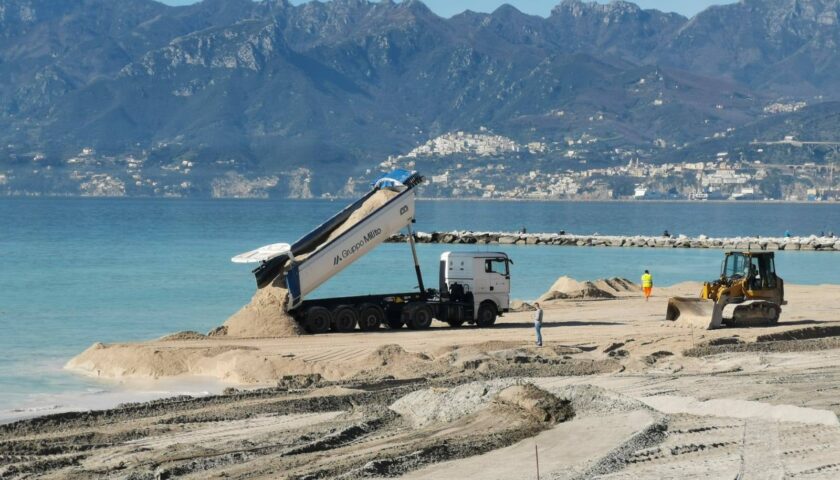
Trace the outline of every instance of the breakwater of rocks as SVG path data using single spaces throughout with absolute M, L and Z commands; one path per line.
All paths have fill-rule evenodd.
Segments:
M 622 236 L 533 233 L 452 231 L 454 232 L 417 232 L 415 235 L 417 243 L 466 244 L 531 245 L 597 247 L 671 248 L 696 248 L 746 250 L 755 250 L 840 251 L 840 238 L 811 236 L 807 237 L 738 237 L 716 238 L 704 236 L 690 237 L 682 235 L 666 237 L 662 236 Z M 387 242 L 406 242 L 408 237 L 404 234 L 398 234 L 390 237 Z

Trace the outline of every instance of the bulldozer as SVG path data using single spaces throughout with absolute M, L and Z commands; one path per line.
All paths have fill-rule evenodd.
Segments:
M 784 281 L 776 274 L 774 252 L 744 251 L 727 251 L 722 264 L 720 278 L 712 282 L 705 282 L 698 298 L 692 297 L 673 297 L 669 299 L 665 320 L 673 321 L 674 325 L 702 329 L 712 329 L 724 327 L 741 327 L 775 325 L 778 321 L 781 313 L 781 306 L 787 303 L 784 299 Z

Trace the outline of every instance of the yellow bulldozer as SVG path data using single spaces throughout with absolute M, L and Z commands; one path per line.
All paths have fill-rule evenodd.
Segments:
M 772 325 L 778 322 L 781 311 L 781 306 L 786 304 L 784 297 L 784 281 L 776 274 L 774 252 L 728 251 L 722 264 L 720 279 L 704 283 L 699 298 L 689 297 L 673 297 L 669 299 L 665 320 L 672 321 L 677 326 L 705 329 L 719 328 L 724 326 L 737 327 Z

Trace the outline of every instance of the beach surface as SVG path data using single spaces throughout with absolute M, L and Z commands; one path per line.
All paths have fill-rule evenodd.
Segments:
M 840 473 L 840 402 L 840 286 L 786 286 L 787 305 L 777 326 L 706 331 L 674 327 L 663 320 L 668 296 L 697 294 L 700 284 L 684 284 L 656 290 L 648 303 L 629 287 L 609 297 L 555 298 L 545 303 L 544 347 L 536 348 L 530 311 L 506 314 L 492 329 L 453 328 L 437 323 L 429 330 L 244 338 L 183 333 L 148 342 L 94 345 L 66 364 L 69 370 L 113 381 L 168 381 L 210 377 L 230 386 L 223 394 L 127 404 L 105 411 L 60 413 L 0 426 L 0 475 L 52 478 L 241 478 L 524 478 L 535 478 L 538 460 L 542 478 L 836 478 Z

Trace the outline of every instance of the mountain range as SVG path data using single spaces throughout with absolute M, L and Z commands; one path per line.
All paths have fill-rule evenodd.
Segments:
M 141 195 L 210 195 L 215 186 L 238 179 L 263 182 L 274 196 L 313 195 L 345 189 L 348 179 L 445 132 L 487 130 L 521 141 L 563 142 L 585 135 L 609 140 L 595 160 L 609 164 L 612 148 L 639 149 L 662 161 L 691 159 L 757 139 L 773 140 L 790 129 L 804 136 L 826 137 L 837 131 L 840 94 L 840 0 L 744 0 L 735 4 L 712 7 L 690 19 L 618 1 L 608 4 L 563 0 L 547 18 L 525 15 L 507 4 L 488 14 L 468 11 L 445 20 L 418 1 L 334 0 L 293 5 L 285 0 L 206 0 L 190 6 L 170 7 L 151 0 L 4 0 L 0 6 L 0 186 L 7 193 L 77 194 L 96 177 L 119 185 L 118 192 Z M 560 156 L 551 159 L 559 170 L 576 166 Z M 795 109 L 768 110 L 768 105 L 798 105 Z M 818 124 L 813 132 L 800 127 Z

